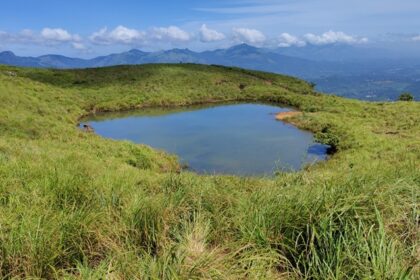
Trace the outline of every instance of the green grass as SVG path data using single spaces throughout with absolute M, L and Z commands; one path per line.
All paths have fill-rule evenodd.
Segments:
M 419 279 L 419 256 L 420 104 L 416 102 L 368 103 L 315 93 L 307 83 L 290 77 L 225 67 L 192 65 L 144 65 L 81 70 L 43 70 L 0 66 L 0 278 L 123 279 Z M 176 157 L 143 145 L 106 139 L 77 129 L 78 119 L 91 112 L 136 109 L 157 106 L 177 106 L 227 101 L 266 101 L 299 108 L 304 114 L 292 120 L 295 125 L 313 131 L 319 140 L 333 145 L 337 152 L 328 161 L 307 167 L 299 173 L 279 173 L 275 178 L 250 178 L 230 176 L 204 176 L 180 170 Z

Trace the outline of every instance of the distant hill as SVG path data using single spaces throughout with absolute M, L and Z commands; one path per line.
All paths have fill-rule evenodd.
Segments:
M 38 57 L 39 58 L 31 57 L 21 57 L 17 56 L 12 52 L 10 51 L 0 52 L 0 64 L 12 65 L 14 66 L 35 67 L 43 67 L 40 60 L 42 60 Z
M 318 90 L 353 98 L 369 100 L 395 100 L 402 91 L 410 91 L 418 100 L 420 96 L 419 85 L 420 59 L 398 58 L 393 54 L 385 50 L 360 46 L 358 47 L 338 44 L 322 46 L 308 45 L 304 47 L 294 47 L 273 49 L 257 48 L 243 43 L 229 48 L 201 52 L 197 52 L 186 49 L 176 49 L 154 52 L 147 52 L 135 49 L 125 52 L 96 57 L 91 59 L 74 58 L 58 55 L 45 55 L 37 57 L 20 57 L 9 51 L 0 53 L 0 64 L 29 67 L 44 68 L 57 68 L 61 69 L 101 67 L 119 65 L 128 65 L 162 63 L 184 63 L 213 64 L 246 68 L 290 75 L 314 82 Z
M 381 59 L 392 57 L 396 56 L 393 52 L 383 49 L 364 46 L 355 46 L 343 44 L 312 45 L 309 44 L 304 47 L 281 47 L 274 50 L 273 51 L 280 54 L 290 56 L 298 57 L 312 60 L 321 61 L 344 62 L 355 62 L 353 61 L 362 62 L 368 60 Z
M 153 52 L 146 52 L 135 49 L 125 52 L 107 55 L 89 59 L 72 58 L 58 55 L 45 55 L 38 57 L 19 57 L 9 51 L 0 53 L 0 64 L 4 64 L 16 66 L 52 68 L 77 68 L 100 67 L 119 65 L 126 65 L 156 63 L 185 63 L 218 64 L 228 66 L 234 66 L 257 70 L 269 71 L 307 78 L 313 78 L 325 75 L 334 74 L 341 70 L 338 64 L 330 62 L 320 62 L 307 59 L 280 54 L 276 52 L 250 46 L 246 44 L 242 44 L 226 49 L 221 49 L 210 51 L 200 52 L 196 52 L 186 49 L 174 49 L 165 51 Z

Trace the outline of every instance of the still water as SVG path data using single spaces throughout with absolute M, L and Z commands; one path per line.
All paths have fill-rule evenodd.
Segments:
M 231 104 L 226 105 L 199 107 L 190 107 L 174 109 L 144 109 L 140 111 L 125 113 L 109 113 L 93 116 L 83 122 L 92 126 L 97 134 L 111 139 L 127 140 L 148 145 L 178 155 L 180 161 L 188 166 L 191 170 L 201 173 L 215 173 L 245 175 L 271 175 L 277 171 L 299 170 L 303 165 L 326 159 L 328 147 L 315 142 L 312 134 L 280 121 L 275 120 L 275 113 L 290 111 L 290 109 L 264 104 Z

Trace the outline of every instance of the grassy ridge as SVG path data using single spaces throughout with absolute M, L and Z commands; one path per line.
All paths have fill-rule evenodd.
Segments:
M 227 279 L 414 279 L 419 276 L 419 216 L 420 104 L 415 102 L 367 103 L 314 93 L 307 83 L 290 77 L 225 67 L 193 65 L 147 65 L 78 70 L 53 70 L 29 69 L 0 66 L 0 278 L 24 278 L 113 279 L 191 279 L 204 278 Z M 314 131 L 319 140 L 332 145 L 338 151 L 329 161 L 305 168 L 302 172 L 280 174 L 272 179 L 225 176 L 201 176 L 180 170 L 175 157 L 142 145 L 109 140 L 76 129 L 78 118 L 91 112 L 123 110 L 156 106 L 177 106 L 234 100 L 269 101 L 298 108 L 305 113 L 292 121 L 298 126 Z

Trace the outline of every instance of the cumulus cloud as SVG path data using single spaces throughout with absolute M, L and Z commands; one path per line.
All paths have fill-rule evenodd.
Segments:
M 81 41 L 81 37 L 79 35 L 75 34 L 71 34 L 66 30 L 59 28 L 43 28 L 41 32 L 41 38 L 47 41 L 60 42 L 76 42 Z M 24 35 L 28 36 L 32 36 L 31 32 L 30 30 L 26 30 Z
M 17 33 L 9 33 L 0 31 L 0 39 L 3 43 L 20 44 L 43 45 L 49 46 L 50 45 L 71 44 L 75 44 L 80 48 L 82 40 L 80 36 L 76 34 L 72 34 L 65 29 L 57 28 L 51 28 L 45 27 L 40 32 L 36 32 L 29 29 L 25 29 Z
M 278 38 L 278 46 L 281 47 L 285 47 L 296 46 L 301 47 L 306 45 L 306 42 L 297 37 L 292 35 L 288 33 L 282 33 Z
M 420 41 L 420 35 L 412 37 L 412 41 Z
M 111 44 L 112 42 L 109 35 L 108 31 L 109 30 L 105 27 L 94 33 L 88 38 L 94 43 L 97 44 Z
M 210 29 L 204 24 L 203 24 L 200 29 L 200 40 L 203 42 L 211 42 L 220 41 L 226 38 L 226 37 L 224 34 L 212 29 Z
M 96 44 L 101 44 L 108 45 L 117 43 L 124 44 L 129 44 L 138 43 L 144 40 L 146 33 L 135 29 L 131 29 L 121 25 L 110 31 L 105 27 L 94 33 L 89 37 L 92 42 Z
M 363 37 L 363 38 L 356 37 L 348 35 L 343 32 L 339 32 L 329 31 L 320 35 L 316 35 L 311 33 L 304 35 L 304 39 L 309 43 L 315 45 L 322 45 L 338 43 L 353 44 L 365 43 L 368 42 L 368 39 Z
M 10 35 L 11 37 L 13 36 L 15 41 L 20 42 L 37 42 L 39 43 L 45 40 L 42 40 L 38 34 L 33 31 L 29 29 L 23 29 L 25 30 L 21 30 L 18 34 L 14 35 Z
M 266 41 L 266 36 L 260 31 L 255 29 L 241 28 L 234 28 L 233 31 L 234 39 L 237 41 L 245 43 L 254 44 L 260 44 Z
M 11 39 L 11 35 L 8 33 L 0 30 L 0 37 L 1 41 L 5 42 L 10 40 Z
M 171 42 L 175 41 L 184 42 L 189 41 L 191 38 L 190 34 L 176 26 L 171 26 L 167 27 L 156 27 L 151 29 L 150 32 L 149 36 L 153 39 L 154 39 Z
M 112 30 L 109 30 L 105 27 L 94 33 L 89 37 L 90 41 L 96 44 L 104 45 L 121 44 L 135 45 L 151 43 L 149 42 L 154 41 L 165 41 L 169 43 L 172 42 L 185 42 L 190 40 L 191 38 L 190 34 L 176 26 L 162 27 L 156 27 L 151 29 L 147 32 L 142 31 L 125 27 L 121 25 Z
M 72 46 L 74 49 L 84 51 L 82 50 L 87 50 L 87 48 L 83 43 L 75 42 L 74 42 L 73 41 Z

